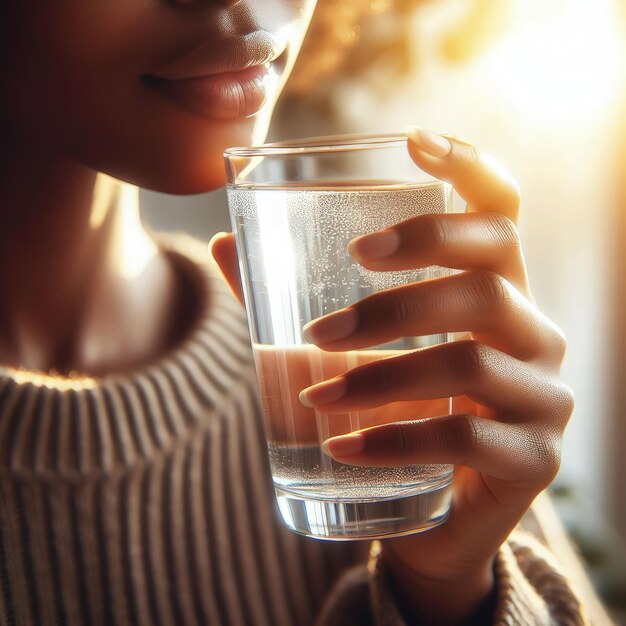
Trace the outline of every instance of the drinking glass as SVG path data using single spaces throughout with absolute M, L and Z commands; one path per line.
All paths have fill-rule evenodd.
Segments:
M 451 399 L 393 402 L 375 409 L 333 414 L 303 406 L 298 398 L 301 390 L 363 364 L 445 342 L 447 334 L 404 338 L 382 345 L 344 352 L 327 352 L 306 343 L 301 333 L 305 323 L 354 303 L 375 292 L 409 283 L 443 276 L 447 271 L 437 266 L 414 270 L 377 272 L 363 267 L 347 253 L 347 243 L 354 238 L 427 213 L 442 213 L 450 210 L 450 186 L 419 169 L 409 157 L 404 136 L 356 136 L 352 135 L 300 140 L 225 150 L 228 204 L 238 251 L 244 295 L 266 427 L 270 465 L 280 512 L 286 525 L 297 533 L 324 539 L 340 540 L 402 535 L 432 528 L 446 520 L 450 508 L 452 467 L 448 465 L 416 465 L 393 467 L 360 467 L 338 462 L 323 452 L 320 445 L 330 437 L 381 424 L 449 414 Z

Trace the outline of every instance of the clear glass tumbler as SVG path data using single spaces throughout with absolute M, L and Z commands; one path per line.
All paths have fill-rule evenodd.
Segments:
M 302 405 L 298 398 L 300 390 L 370 361 L 445 342 L 447 335 L 408 337 L 383 345 L 343 353 L 325 352 L 303 340 L 302 329 L 307 322 L 357 302 L 372 293 L 403 284 L 442 276 L 447 271 L 439 267 L 393 272 L 374 272 L 363 267 L 347 253 L 347 244 L 353 238 L 426 213 L 442 213 L 450 210 L 450 186 L 420 170 L 408 155 L 404 136 L 339 136 L 270 144 L 249 148 L 229 148 L 225 153 L 228 181 L 227 193 L 231 219 L 237 242 L 243 288 L 265 420 L 270 462 L 279 508 L 286 526 L 299 533 L 323 539 L 357 539 L 407 534 L 431 528 L 445 521 L 450 508 L 452 467 L 448 465 L 417 465 L 397 467 L 357 467 L 338 462 L 323 453 L 320 445 L 329 437 L 380 424 L 450 414 L 450 398 L 423 401 L 395 402 L 376 409 L 331 415 Z

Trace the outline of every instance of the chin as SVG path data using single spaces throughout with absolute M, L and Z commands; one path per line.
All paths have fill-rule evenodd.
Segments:
M 222 150 L 216 151 L 207 151 L 202 154 L 194 155 L 187 160 L 183 159 L 156 164 L 146 172 L 140 172 L 133 176 L 117 177 L 143 188 L 163 193 L 179 195 L 187 195 L 198 194 L 215 190 L 222 187 L 226 184 L 226 178 Z
M 265 141 L 274 106 L 268 106 L 254 116 L 226 123 L 214 122 L 207 124 L 206 120 L 179 116 L 149 120 L 152 124 L 146 124 L 121 146 L 116 140 L 110 143 L 107 150 L 96 155 L 86 155 L 79 160 L 93 169 L 103 172 L 125 182 L 158 192 L 180 195 L 200 194 L 223 187 L 226 183 L 226 177 L 223 153 L 227 147 L 257 145 Z

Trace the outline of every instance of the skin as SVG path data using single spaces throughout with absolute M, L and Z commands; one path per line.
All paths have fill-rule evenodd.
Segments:
M 557 378 L 566 347 L 563 335 L 533 304 L 516 224 L 521 197 L 515 181 L 501 166 L 472 146 L 449 138 L 449 151 L 444 153 L 420 130 L 409 141 L 409 153 L 420 168 L 451 183 L 468 204 L 468 213 L 421 216 L 352 242 L 348 249 L 361 264 L 378 272 L 441 265 L 463 273 L 377 293 L 351 307 L 312 322 L 304 332 L 309 341 L 332 353 L 369 347 L 404 336 L 450 332 L 465 332 L 463 340 L 414 352 L 409 355 L 366 364 L 302 391 L 301 402 L 326 412 L 339 414 L 372 409 L 397 401 L 414 402 L 454 396 L 454 415 L 377 426 L 325 441 L 326 452 L 345 464 L 387 466 L 429 463 L 455 464 L 452 508 L 448 522 L 428 532 L 382 542 L 384 554 L 406 613 L 425 623 L 441 626 L 488 622 L 493 603 L 493 563 L 497 551 L 539 493 L 552 481 L 558 471 L 563 431 L 573 409 L 572 391 Z M 224 234 L 213 239 L 213 252 L 235 293 L 241 294 L 232 236 Z
M 315 3 L 311 0 L 248 0 L 218 2 L 98 0 L 2 1 L 0 28 L 0 279 L 0 363 L 10 367 L 94 376 L 131 369 L 163 355 L 188 328 L 194 313 L 186 287 L 140 224 L 135 190 L 104 176 L 102 172 L 132 184 L 174 193 L 195 193 L 223 185 L 222 149 L 228 145 L 257 143 L 264 138 L 275 101 L 294 61 Z M 365 259 L 372 240 L 357 240 L 350 251 L 366 266 L 380 270 L 438 264 L 467 271 L 453 278 L 386 292 L 355 306 L 357 323 L 350 335 L 330 343 L 322 339 L 333 319 L 309 327 L 310 338 L 328 351 L 364 347 L 404 333 L 469 331 L 470 340 L 416 354 L 394 364 L 391 372 L 372 362 L 338 379 L 346 394 L 329 402 L 326 382 L 304 393 L 303 402 L 341 412 L 349 407 L 374 408 L 391 401 L 456 395 L 458 416 L 380 426 L 363 433 L 363 451 L 346 455 L 337 439 L 328 442 L 328 452 L 342 461 L 376 465 L 433 462 L 456 463 L 453 511 L 447 524 L 422 535 L 384 542 L 384 552 L 405 610 L 427 623 L 462 624 L 490 601 L 493 555 L 536 495 L 556 474 L 562 430 L 572 409 L 571 393 L 557 379 L 565 344 L 560 333 L 532 304 L 515 224 L 520 196 L 510 177 L 472 147 L 453 140 L 448 154 L 432 156 L 432 143 L 411 142 L 410 153 L 419 167 L 453 183 L 471 207 L 468 215 L 420 218 L 393 228 L 400 248 L 382 260 Z M 282 80 L 258 114 L 232 121 L 191 113 L 146 86 L 145 75 L 182 51 L 203 42 L 261 27 L 274 33 L 291 24 Z M 213 240 L 212 251 L 232 289 L 240 292 L 233 237 L 224 233 Z
M 193 316 L 192 306 L 182 302 L 186 288 L 140 223 L 136 193 L 99 174 L 103 172 L 131 184 L 172 193 L 197 193 L 224 185 L 223 148 L 263 141 L 276 100 L 295 60 L 316 0 L 242 0 L 238 2 L 141 1 L 111 0 L 42 2 L 33 0 L 18 3 L 0 0 L 3 18 L 0 22 L 0 255 L 0 363 L 18 368 L 97 375 L 131 369 L 161 355 L 186 331 Z M 286 43 L 281 80 L 257 115 L 231 120 L 195 113 L 177 105 L 149 85 L 144 79 L 188 51 L 262 28 Z

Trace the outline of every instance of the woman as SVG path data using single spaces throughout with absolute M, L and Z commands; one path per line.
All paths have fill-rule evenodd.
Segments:
M 287 532 L 275 516 L 244 315 L 198 244 L 179 238 L 154 238 L 140 225 L 134 190 L 98 173 L 102 172 L 133 184 L 174 193 L 194 193 L 223 185 L 222 148 L 262 142 L 276 100 L 294 62 L 315 4 L 313 0 L 166 1 L 58 0 L 54 3 L 2 2 L 1 47 L 0 293 L 0 622 L 4 624 L 338 624 L 585 623 L 578 600 L 547 554 L 528 537 L 506 539 L 538 492 L 550 482 L 558 468 L 561 435 L 572 409 L 571 393 L 557 378 L 565 344 L 559 330 L 532 305 L 515 225 L 520 195 L 512 178 L 470 145 L 415 128 L 410 134 L 410 153 L 418 166 L 452 183 L 471 206 L 469 214 L 421 218 L 354 242 L 353 252 L 362 263 L 379 270 L 437 264 L 468 271 L 451 278 L 388 292 L 368 303 L 320 321 L 310 328 L 310 339 L 324 347 L 361 347 L 400 334 L 418 334 L 435 323 L 450 331 L 472 331 L 472 339 L 436 348 L 394 363 L 386 385 L 376 364 L 305 392 L 304 402 L 336 408 L 427 394 L 464 397 L 455 416 L 385 427 L 329 442 L 329 452 L 339 459 L 368 464 L 447 462 L 458 464 L 452 515 L 446 524 L 428 533 L 373 545 L 366 568 L 368 545 L 316 543 Z M 232 236 L 224 234 L 213 241 L 212 252 L 233 290 L 238 284 Z M 371 326 L 381 309 L 389 323 Z

